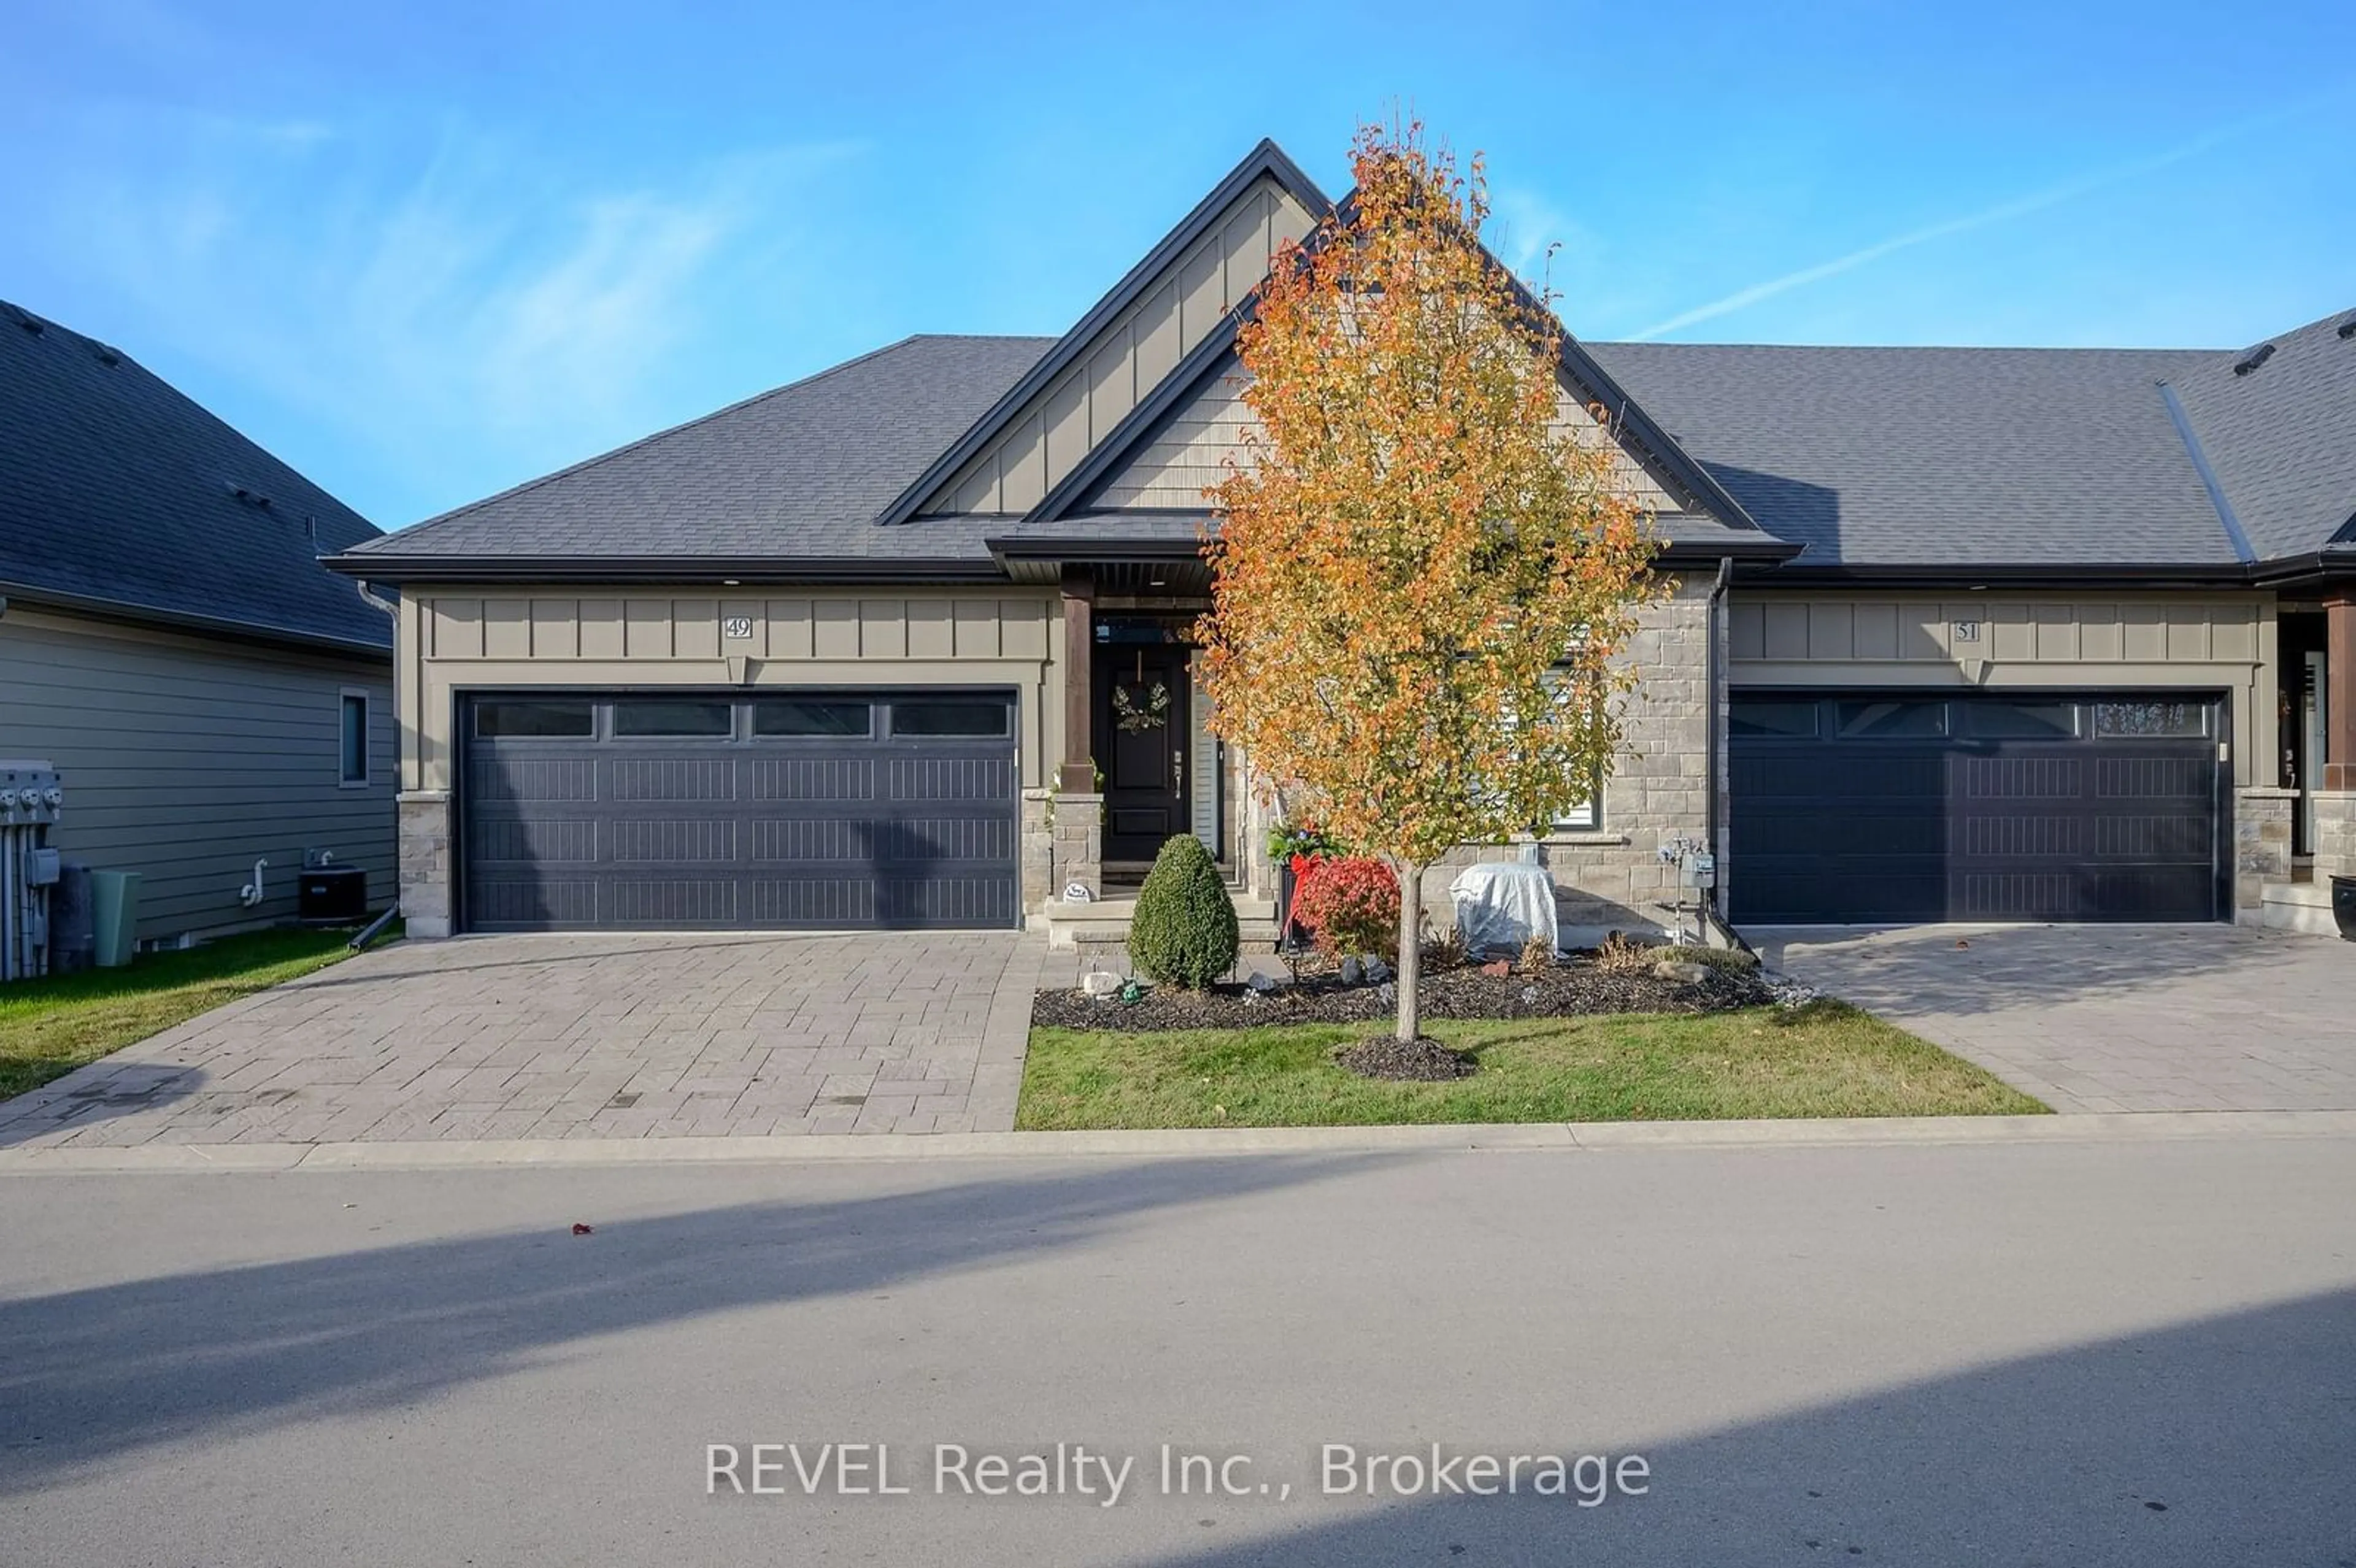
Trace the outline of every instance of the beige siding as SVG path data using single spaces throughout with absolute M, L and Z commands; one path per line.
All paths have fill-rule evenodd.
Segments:
M 1967 686 L 1989 689 L 2172 688 L 2227 693 L 2233 712 L 2235 774 L 2238 784 L 2270 783 L 2276 677 L 2272 663 L 2274 606 L 2269 596 L 2250 592 L 2178 595 L 2057 594 L 1836 595 L 1751 592 L 1734 595 L 1728 628 L 1734 686 Z
M 1280 244 L 1306 234 L 1312 223 L 1308 213 L 1273 182 L 1262 180 L 1237 198 L 1222 221 L 1147 286 L 1138 302 L 1107 325 L 1095 341 L 1016 418 L 1002 438 L 970 462 L 920 508 L 926 513 L 1018 513 L 1029 509 L 1072 470 L 1264 276 L 1269 258 Z
M 1019 692 L 1024 785 L 1037 788 L 1062 744 L 1060 669 L 1051 657 L 1050 625 L 1061 612 L 1054 593 L 962 589 L 912 595 L 852 590 L 719 598 L 707 592 L 649 587 L 578 597 L 552 589 L 524 593 L 423 589 L 405 602 L 400 674 L 405 719 L 402 787 L 423 791 L 451 787 L 455 703 L 461 693 L 551 686 L 575 688 L 691 687 L 751 689 L 828 686 L 991 685 Z M 725 637 L 723 622 L 732 617 L 746 622 L 748 635 Z
M 1250 460 L 1244 438 L 1255 419 L 1242 394 L 1248 379 L 1240 373 L 1214 380 L 1191 404 L 1178 411 L 1154 439 L 1108 479 L 1097 504 L 1116 508 L 1196 508 L 1205 505 L 1206 487 L 1220 481 L 1232 466 L 1247 467 Z M 1559 399 L 1554 429 L 1589 448 L 1612 448 L 1617 477 L 1648 508 L 1659 514 L 1674 510 L 1676 505 L 1662 484 L 1624 450 L 1613 445 L 1612 433 L 1566 390 Z
M 368 870 L 373 905 L 393 899 L 396 719 L 388 664 L 207 639 L 13 606 L 0 616 L 0 756 L 51 761 L 61 772 L 66 807 L 51 838 L 71 860 L 142 873 L 141 939 L 213 933 L 293 918 L 305 853 L 322 851 Z M 341 693 L 348 688 L 369 696 L 371 783 L 348 788 L 339 784 Z M 249 910 L 237 901 L 257 859 L 268 859 L 264 902 Z
M 1099 497 L 1098 505 L 1118 508 L 1200 508 L 1205 504 L 1205 489 L 1224 478 L 1230 462 L 1240 465 L 1248 459 L 1243 439 L 1254 418 L 1241 396 L 1241 377 L 1219 378 L 1170 421 L 1140 453 L 1111 477 Z

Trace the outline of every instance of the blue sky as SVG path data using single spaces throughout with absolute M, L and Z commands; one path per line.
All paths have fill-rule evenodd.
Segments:
M 1534 272 L 1550 242 L 1567 323 L 1582 336 L 1730 341 L 2236 347 L 2356 303 L 2356 8 L 2344 4 L 1946 4 L 1226 6 L 948 5 L 293 4 L 291 0 L 17 0 L 0 66 L 0 139 L 11 147 L 11 219 L 0 229 L 0 295 L 118 344 L 381 524 L 402 526 L 916 331 L 1060 332 L 1261 135 L 1273 135 L 1336 195 L 1353 125 L 1405 103 L 1459 147 L 1488 154 L 1503 254 Z

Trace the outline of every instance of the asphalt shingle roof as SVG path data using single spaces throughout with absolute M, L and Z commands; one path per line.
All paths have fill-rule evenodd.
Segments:
M 2341 312 L 2270 340 L 2276 350 L 2244 375 L 2233 369 L 2250 354 L 2224 355 L 2170 378 L 2236 518 L 2262 560 L 2311 552 L 2356 522 L 2356 333 L 2341 334 L 2356 313 Z
M 2316 550 L 2356 512 L 2356 342 L 2337 337 L 2335 318 L 2286 336 L 2265 366 L 2237 379 L 2233 351 L 1842 347 L 1586 343 L 1587 351 L 1769 534 L 1807 547 L 1797 565 L 2238 567 L 2242 559 L 2160 391 L 2172 385 L 2260 559 Z M 987 560 L 986 539 L 1109 528 L 1143 538 L 1146 520 L 1076 517 L 1035 527 L 1007 517 L 934 517 L 879 528 L 875 517 L 1055 344 L 1046 337 L 917 336 L 366 546 L 360 559 L 621 560 Z M 1719 532 L 1705 518 L 1674 531 L 1701 539 Z
M 278 635 L 390 648 L 390 618 L 360 600 L 352 584 L 318 565 L 317 557 L 378 537 L 379 530 L 332 496 L 120 351 L 13 305 L 0 305 L 0 582 L 30 597 L 47 593 L 173 619 L 197 619 Z M 232 485 L 269 498 L 266 507 L 236 497 Z
M 1007 531 L 1001 518 L 987 528 L 944 518 L 880 528 L 876 515 L 1003 394 L 1056 340 L 1044 337 L 924 336 L 906 340 L 379 540 L 363 552 L 371 557 L 749 558 L 988 559 L 982 538 Z
M 1986 565 L 2235 564 L 2239 560 L 2156 384 L 2194 376 L 2233 357 L 2216 351 L 1841 347 L 1589 343 L 1590 351 L 1772 534 L 1808 547 L 1794 564 Z

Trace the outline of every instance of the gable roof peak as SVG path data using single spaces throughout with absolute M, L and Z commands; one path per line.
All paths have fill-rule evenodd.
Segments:
M 899 525 L 915 517 L 928 500 L 997 439 L 1130 307 L 1143 296 L 1174 262 L 1213 230 L 1237 202 L 1262 180 L 1271 181 L 1316 219 L 1333 210 L 1333 202 L 1272 138 L 1263 137 L 1179 222 L 1058 339 L 1044 356 L 874 518 L 879 525 Z

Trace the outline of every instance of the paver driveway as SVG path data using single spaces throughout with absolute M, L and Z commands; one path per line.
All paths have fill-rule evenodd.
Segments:
M 226 1006 L 0 1105 L 0 1145 L 303 1142 L 1011 1129 L 1044 942 L 1012 933 L 831 935 L 736 934 L 490 936 L 393 945 Z
M 1746 931 L 1770 965 L 1878 1013 L 1987 1068 L 2062 1112 L 2356 1109 L 2356 943 L 2224 926 L 2100 926 L 1920 927 L 1879 931 L 1793 928 Z

